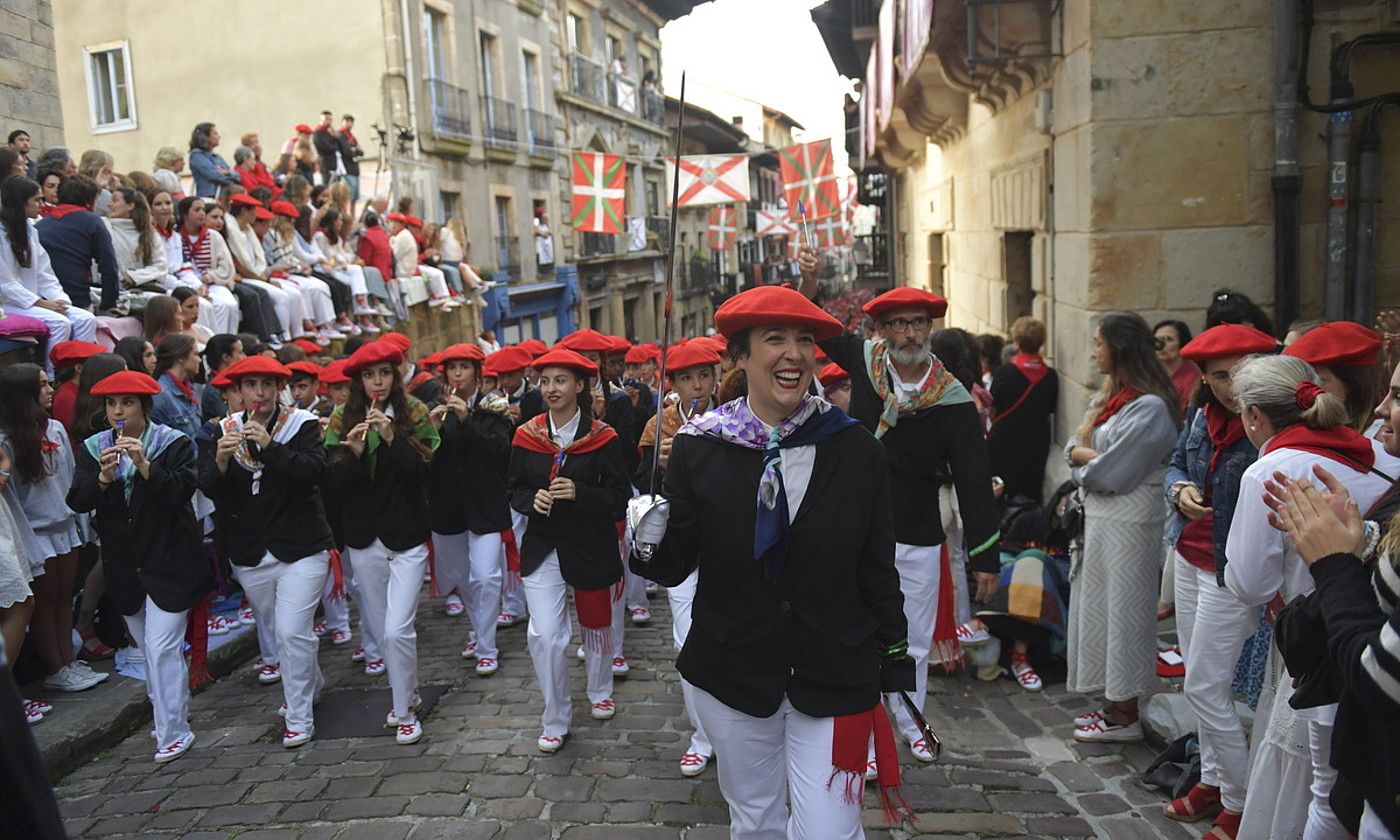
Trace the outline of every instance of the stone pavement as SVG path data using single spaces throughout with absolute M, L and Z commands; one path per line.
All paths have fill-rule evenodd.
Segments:
M 713 767 L 696 780 L 680 777 L 677 761 L 688 742 L 688 725 L 676 676 L 666 597 L 653 596 L 653 625 L 628 631 L 626 649 L 632 670 L 615 688 L 619 711 L 611 722 L 588 717 L 580 662 L 574 672 L 575 729 L 559 754 L 544 756 L 535 749 L 540 708 L 522 626 L 501 632 L 502 664 L 497 675 L 480 679 L 459 656 L 467 619 L 445 617 L 439 601 L 424 600 L 419 619 L 420 681 L 451 687 L 425 720 L 426 737 L 416 745 L 398 747 L 386 729 L 382 737 L 315 741 L 295 751 L 280 747 L 280 686 L 259 686 L 250 667 L 242 667 L 192 700 L 192 723 L 199 739 L 189 754 L 163 767 L 151 761 L 153 745 L 143 720 L 127 738 L 56 783 L 70 835 L 77 837 L 168 837 L 273 840 L 470 838 L 476 840 L 726 839 L 727 815 Z M 928 717 L 946 743 L 942 760 L 920 766 L 902 749 L 906 799 L 919 818 L 892 829 L 884 824 L 873 790 L 866 793 L 868 836 L 876 840 L 931 840 L 935 837 L 1027 837 L 1188 838 L 1201 835 L 1161 816 L 1162 796 L 1132 780 L 1153 755 L 1147 746 L 1076 745 L 1069 737 L 1071 717 L 1089 705 L 1054 685 L 1041 694 L 1025 694 L 1012 681 L 978 682 L 966 675 L 931 680 Z M 349 661 L 350 647 L 320 649 L 328 689 L 386 685 Z

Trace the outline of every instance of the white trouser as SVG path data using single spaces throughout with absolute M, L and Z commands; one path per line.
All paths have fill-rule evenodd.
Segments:
M 639 608 L 649 609 L 649 602 L 646 592 L 646 580 L 642 577 L 633 573 L 630 569 L 625 569 L 625 579 L 624 600 L 628 610 Z
M 376 629 L 372 625 L 364 605 L 365 599 L 361 589 L 360 580 L 355 574 L 349 555 L 349 548 L 342 551 L 343 572 L 349 596 L 359 607 L 359 629 L 363 651 L 367 662 L 384 659 L 383 652 Z
M 927 689 L 929 653 L 931 649 L 937 610 L 941 555 L 941 546 L 919 546 L 895 543 L 895 561 L 900 580 L 908 629 L 908 655 L 915 661 L 915 689 L 909 696 L 922 713 Z M 924 738 L 917 725 L 897 695 L 891 694 L 889 705 L 894 709 L 896 728 L 910 744 Z
M 124 617 L 129 633 L 138 640 L 145 656 L 147 694 L 152 706 L 157 748 L 164 748 L 192 734 L 188 720 L 190 699 L 188 666 L 183 653 L 186 632 L 188 611 L 165 612 L 148 596 L 142 609 L 134 615 Z
M 19 307 L 6 302 L 3 309 L 10 314 L 27 316 L 43 321 L 48 327 L 48 348 L 67 340 L 95 341 L 97 326 L 96 317 L 89 311 L 70 305 L 65 313 L 59 313 L 40 307 Z M 45 351 L 45 364 L 51 377 L 53 376 L 52 366 Z
M 1395 840 L 1395 835 L 1388 830 L 1368 802 L 1364 808 L 1356 840 Z
M 324 326 L 334 322 L 336 318 L 334 310 L 333 299 L 327 282 L 311 275 L 297 275 L 293 274 L 283 281 L 294 287 L 300 294 L 305 312 L 315 325 Z
M 333 599 L 331 595 L 334 585 L 334 577 L 328 573 L 322 587 L 321 598 L 324 614 L 324 621 L 329 631 L 343 630 L 350 631 L 348 593 L 337 599 Z M 343 569 L 343 577 L 348 591 L 349 585 L 349 572 Z
M 572 712 L 569 685 L 568 665 L 571 630 L 566 599 L 568 587 L 560 571 L 557 553 L 551 552 L 539 568 L 523 579 L 529 610 L 528 647 L 544 699 L 544 710 L 541 719 L 544 736 L 563 737 L 570 729 Z M 610 657 L 586 649 L 585 662 L 587 693 L 591 705 L 612 697 L 613 681 Z M 614 627 L 619 623 L 621 616 L 621 601 L 613 603 Z
M 237 298 L 231 290 L 221 285 L 211 284 L 208 290 L 208 298 L 200 298 L 200 324 L 211 330 L 215 334 L 236 334 L 241 317 L 240 307 Z
M 280 656 L 280 676 L 287 708 L 286 730 L 301 732 L 309 731 L 314 723 L 312 704 L 325 682 L 317 661 L 319 642 L 313 631 L 314 616 L 329 565 L 329 555 L 324 551 L 286 564 L 268 552 L 257 567 L 234 567 L 234 573 L 257 612 L 274 616 L 276 646 Z M 260 619 L 258 625 L 260 632 L 265 622 Z
M 338 267 L 331 272 L 334 276 L 350 288 L 352 295 L 359 296 L 368 294 L 363 268 L 358 265 L 352 265 Z
M 255 634 L 258 640 L 260 658 L 264 665 L 279 665 L 279 649 L 276 631 L 276 599 L 267 601 L 260 606 L 249 595 L 249 603 L 254 615 L 255 622 Z M 248 594 L 245 585 L 244 594 Z
M 433 533 L 438 591 L 449 592 L 456 589 L 463 600 L 476 643 L 477 658 L 499 659 L 496 632 L 497 605 L 501 598 L 503 545 L 499 533 L 477 534 L 466 531 L 460 534 L 448 535 Z
M 523 586 L 517 586 L 512 592 L 503 592 L 501 612 L 523 617 L 528 615 L 528 607 Z M 517 548 L 523 545 L 523 538 L 528 521 L 524 515 L 512 509 L 511 514 L 513 531 Z M 503 551 L 501 562 L 503 580 L 508 579 L 509 573 Z
M 448 297 L 450 293 L 445 278 L 444 272 L 435 267 L 427 265 L 418 265 L 419 270 L 431 299 L 437 300 Z
M 305 309 L 299 290 L 292 288 L 285 288 L 266 281 L 246 278 L 243 282 L 267 291 L 279 321 L 283 327 L 281 338 L 299 337 L 304 334 Z
M 845 780 L 832 774 L 834 717 L 815 718 L 795 710 L 785 697 L 777 712 L 766 718 L 751 716 L 731 708 L 698 687 L 695 691 L 696 710 L 715 744 L 720 788 L 730 808 L 731 840 L 857 840 L 864 837 L 860 801 L 845 802 Z
M 1178 634 L 1186 667 L 1184 693 L 1198 721 L 1197 731 L 1201 750 L 1201 784 L 1220 788 L 1223 807 L 1237 814 L 1243 810 L 1249 771 L 1249 753 L 1245 730 L 1234 705 L 1232 685 L 1243 644 L 1257 626 L 1257 611 L 1245 606 L 1230 591 L 1218 586 L 1215 574 L 1190 565 L 1178 552 L 1173 551 L 1175 598 Z
M 1310 786 L 1312 800 L 1309 806 L 1303 840 L 1346 840 L 1351 836 L 1330 807 L 1329 798 L 1337 778 L 1337 772 L 1330 764 L 1330 755 L 1334 725 L 1331 721 L 1335 718 L 1335 707 L 1331 707 L 1331 714 L 1324 714 L 1328 721 L 1308 720 L 1309 747 L 1312 766 L 1312 782 Z
M 666 588 L 672 616 L 673 639 L 676 650 L 680 651 L 683 646 L 691 625 L 692 606 L 698 582 L 698 569 L 690 574 L 680 585 Z M 713 747 L 696 713 L 694 696 L 697 689 L 682 677 L 681 683 L 685 707 L 694 730 L 690 743 L 689 752 L 704 756 L 713 755 Z
M 391 551 L 377 538 L 372 545 L 364 549 L 348 548 L 347 552 L 359 582 L 362 615 L 384 651 L 393 702 L 393 713 L 402 721 L 413 720 L 409 710 L 417 689 L 416 613 L 428 557 L 428 547 L 426 543 L 401 552 Z

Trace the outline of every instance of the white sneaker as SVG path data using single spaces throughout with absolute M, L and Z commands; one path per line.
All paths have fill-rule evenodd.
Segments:
M 421 739 L 423 735 L 422 723 L 415 718 L 406 722 L 402 721 L 398 724 L 396 734 L 396 743 L 400 745 L 407 745 L 415 743 Z
M 387 669 L 385 660 L 380 659 L 366 661 L 364 669 L 365 674 L 375 676 L 385 673 Z
M 1073 722 L 1076 729 L 1084 728 L 1103 720 L 1105 716 L 1103 710 L 1096 709 L 1089 712 L 1076 716 Z
M 645 607 L 636 607 L 630 610 L 630 619 L 633 625 L 638 626 L 649 624 L 652 619 L 651 611 Z
M 445 603 L 445 613 L 450 617 L 456 617 L 462 615 L 465 610 L 464 604 L 460 596 L 454 593 L 447 596 Z
M 510 613 L 503 612 L 497 616 L 497 628 L 508 628 L 514 626 L 524 620 L 526 617 Z
M 258 669 L 258 682 L 267 686 L 281 681 L 279 664 L 265 664 Z
M 342 628 L 331 631 L 331 643 L 335 646 L 343 645 L 351 641 L 352 635 L 350 631 Z
M 311 740 L 314 734 L 314 727 L 310 727 L 304 731 L 285 730 L 282 739 L 282 746 L 285 748 L 293 748 L 301 746 Z
M 464 659 L 472 659 L 477 657 L 477 643 L 474 639 L 470 641 L 466 642 L 461 652 L 461 657 Z
M 872 758 L 868 760 L 864 776 L 865 781 L 869 782 L 877 780 L 878 776 L 878 768 L 877 761 Z
M 710 759 L 710 757 L 691 751 L 683 755 L 680 761 L 680 771 L 683 776 L 688 778 L 697 776 L 703 773 L 707 767 Z
M 1141 741 L 1144 736 L 1142 725 L 1140 719 L 1127 724 L 1115 724 L 1105 718 L 1083 727 L 1075 728 L 1074 737 L 1076 741 L 1091 743 L 1115 743 Z
M 99 683 L 105 681 L 109 678 L 110 674 L 106 672 L 95 671 L 88 663 L 82 660 L 75 660 L 68 666 L 86 675 L 91 675 L 97 678 Z
M 69 693 L 83 691 L 94 687 L 105 679 L 105 675 L 88 674 L 78 671 L 70 665 L 62 668 L 55 674 L 45 677 L 43 684 L 45 689 Z
M 496 659 L 488 657 L 482 657 L 477 659 L 475 670 L 478 675 L 483 676 L 488 676 L 497 672 L 498 668 L 498 664 Z
M 154 757 L 156 763 L 165 763 L 171 761 L 181 756 L 191 748 L 195 740 L 195 733 L 191 733 L 171 744 L 156 750 Z
M 630 667 L 624 657 L 620 656 L 615 656 L 612 661 L 611 671 L 614 676 L 626 676 L 630 671 Z
M 564 740 L 563 736 L 552 736 L 541 734 L 537 741 L 537 746 L 540 751 L 547 754 L 555 753 L 561 749 Z
M 921 762 L 926 763 L 933 762 L 936 758 L 927 740 L 922 737 L 910 743 L 910 750 L 914 757 Z
M 607 698 L 603 700 L 593 704 L 591 708 L 591 714 L 594 719 L 603 720 L 614 718 L 616 711 L 615 703 L 612 698 Z

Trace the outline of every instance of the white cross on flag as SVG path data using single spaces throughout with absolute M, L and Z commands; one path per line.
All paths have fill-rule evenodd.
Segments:
M 787 235 L 795 233 L 795 226 L 787 219 L 782 211 L 776 210 L 761 210 L 756 212 L 756 235 L 761 237 Z
M 789 216 L 792 220 L 800 220 L 802 215 L 809 221 L 840 213 L 841 208 L 831 149 L 830 139 L 788 146 L 779 152 L 780 169 Z
M 712 207 L 709 211 L 707 221 L 707 244 L 710 250 L 724 250 L 734 245 L 737 236 L 736 217 L 735 207 L 723 205 Z
M 572 191 L 571 214 L 573 229 L 582 232 L 612 234 L 623 233 L 625 226 L 624 209 L 626 167 L 622 156 L 596 152 L 574 151 L 572 155 Z
M 749 160 L 747 155 L 698 155 L 681 157 L 679 165 L 679 193 L 677 202 L 679 207 L 748 202 L 750 198 Z M 674 158 L 667 158 L 667 197 L 671 196 L 677 171 Z
M 845 223 L 840 216 L 830 216 L 813 223 L 815 244 L 822 248 L 834 248 L 850 244 Z

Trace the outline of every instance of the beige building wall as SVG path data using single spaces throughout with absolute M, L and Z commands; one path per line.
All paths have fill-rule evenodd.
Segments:
M 8 3 L 0 13 L 0 134 L 7 135 L 14 129 L 22 128 L 30 134 L 32 145 L 31 160 L 36 160 L 41 149 L 64 144 L 63 114 L 60 105 L 54 46 L 53 11 L 49 0 L 35 0 L 27 3 Z
M 168 144 L 187 150 L 191 130 L 197 122 L 214 121 L 223 138 L 217 151 L 230 163 L 240 135 L 251 131 L 261 134 L 264 164 L 274 166 L 281 146 L 297 123 L 314 124 L 321 109 L 357 116 L 357 136 L 368 155 L 378 152 L 370 123 L 384 123 L 382 86 L 387 58 L 379 3 L 366 0 L 350 3 L 333 0 L 298 0 L 293 4 L 271 0 L 240 0 L 236 3 L 195 0 L 154 4 L 135 0 L 64 0 L 54 5 L 58 78 L 68 142 L 76 158 L 84 149 L 101 148 L 114 154 L 117 171 L 150 170 L 156 150 Z M 135 128 L 93 131 L 89 108 L 85 48 L 127 42 L 136 120 Z

